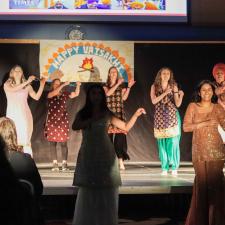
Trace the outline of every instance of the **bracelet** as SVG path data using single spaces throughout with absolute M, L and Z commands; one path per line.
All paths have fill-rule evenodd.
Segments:
M 132 88 L 128 86 L 127 89 L 128 89 Z
M 176 92 L 172 92 L 176 94 L 176 93 L 180 93 L 178 91 Z

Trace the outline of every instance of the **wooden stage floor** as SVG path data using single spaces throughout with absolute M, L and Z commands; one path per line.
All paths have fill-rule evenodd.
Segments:
M 122 185 L 119 190 L 119 194 L 158 194 L 187 193 L 191 193 L 194 177 L 194 170 L 192 164 L 189 162 L 182 162 L 178 172 L 178 176 L 172 176 L 170 172 L 167 176 L 162 176 L 161 173 L 160 164 L 157 162 L 125 162 L 126 169 L 125 171 L 121 171 Z M 70 171 L 64 172 L 60 171 L 56 172 L 51 171 L 51 164 L 37 164 L 38 168 L 42 178 L 44 186 L 44 195 L 73 195 L 77 193 L 77 188 L 72 186 L 72 182 L 74 173 L 74 165 L 70 165 Z

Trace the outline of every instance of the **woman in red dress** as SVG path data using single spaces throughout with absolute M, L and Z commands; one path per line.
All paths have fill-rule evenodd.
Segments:
M 61 149 L 62 153 L 62 171 L 68 170 L 67 164 L 68 150 L 67 141 L 69 138 L 69 124 L 68 113 L 66 107 L 67 100 L 70 98 L 74 98 L 78 96 L 80 91 L 80 87 L 81 83 L 77 82 L 75 91 L 70 93 L 65 91 L 62 91 L 63 87 L 67 86 L 70 82 L 66 82 L 61 84 L 60 79 L 54 79 L 52 82 L 52 86 L 51 90 L 48 94 L 48 109 L 46 122 L 44 131 L 46 139 L 50 142 L 50 150 L 52 155 L 53 161 L 53 166 L 52 171 L 59 171 L 56 148 L 57 147 L 57 143 L 60 144 Z

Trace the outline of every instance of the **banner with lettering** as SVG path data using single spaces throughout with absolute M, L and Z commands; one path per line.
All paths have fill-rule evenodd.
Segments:
M 42 40 L 40 43 L 40 67 L 41 77 L 45 77 L 50 81 L 59 77 L 62 82 L 68 81 L 73 82 L 79 81 L 82 82 L 106 82 L 109 68 L 113 66 L 117 68 L 120 76 L 123 77 L 125 82 L 133 78 L 134 60 L 134 42 L 110 41 L 66 41 L 46 40 Z

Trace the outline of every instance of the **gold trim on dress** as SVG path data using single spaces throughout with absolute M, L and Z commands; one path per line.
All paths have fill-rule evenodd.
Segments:
M 176 126 L 164 129 L 158 129 L 154 128 L 154 137 L 157 138 L 169 138 L 173 137 L 178 136 L 180 132 L 179 127 L 177 124 Z

